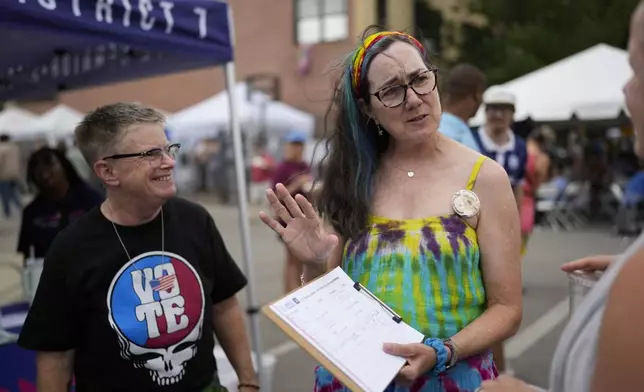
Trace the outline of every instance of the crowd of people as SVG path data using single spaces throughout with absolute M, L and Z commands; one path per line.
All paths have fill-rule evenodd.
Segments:
M 517 97 L 497 85 L 488 88 L 484 73 L 472 65 L 457 66 L 447 75 L 443 100 L 439 94 L 439 73 L 425 47 L 412 35 L 370 27 L 345 61 L 335 88 L 327 154 L 317 180 L 303 157 L 304 137 L 294 132 L 285 139 L 284 161 L 276 162 L 261 151 L 254 163 L 253 178 L 266 186 L 265 197 L 272 211 L 259 213 L 262 221 L 278 235 L 286 250 L 284 289 L 286 293 L 338 266 L 382 300 L 426 337 L 421 344 L 385 344 L 383 351 L 406 358 L 406 364 L 385 392 L 422 391 L 533 391 L 537 389 L 508 374 L 501 344 L 518 330 L 522 317 L 521 260 L 534 226 L 536 191 L 558 167 L 547 153 L 554 136 L 546 127 L 534 130 L 525 140 L 511 130 Z M 27 180 L 36 190 L 36 196 L 23 210 L 16 190 L 18 172 L 10 165 L 16 158 L 6 139 L 0 139 L 0 191 L 6 216 L 14 205 L 23 211 L 18 250 L 25 256 L 45 259 L 39 286 L 19 338 L 20 346 L 37 352 L 38 391 L 64 391 L 74 382 L 78 391 L 154 390 L 181 391 L 221 391 L 213 351 L 216 337 L 238 375 L 240 392 L 259 391 L 242 312 L 236 295 L 248 282 L 229 253 L 215 221 L 202 206 L 176 196 L 173 171 L 180 145 L 168 140 L 162 113 L 140 104 L 118 103 L 100 107 L 86 115 L 75 131 L 76 146 L 103 189 L 91 188 L 64 153 L 43 147 L 29 158 Z M 553 360 L 549 390 L 555 392 L 639 390 L 643 361 L 638 354 L 644 320 L 639 309 L 643 238 L 622 255 L 599 256 L 569 263 L 562 270 L 608 270 L 567 325 Z M 644 155 L 644 7 L 640 5 L 632 15 L 628 56 L 634 73 L 624 92 L 637 136 L 635 152 Z M 313 391 L 331 392 L 348 390 L 326 368 L 315 368 Z M 483 104 L 486 118 L 485 124 L 472 131 L 467 123 Z

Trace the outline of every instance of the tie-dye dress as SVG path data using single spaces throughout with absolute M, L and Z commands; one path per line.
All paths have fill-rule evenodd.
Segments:
M 346 243 L 342 267 L 353 280 L 358 281 L 386 303 L 410 325 L 428 337 L 445 339 L 454 335 L 482 314 L 486 308 L 486 297 L 480 265 L 480 254 L 476 231 L 456 214 L 418 219 L 396 220 L 372 216 L 368 226 L 360 235 Z M 490 352 L 488 351 L 459 361 L 454 367 L 436 376 L 428 374 L 421 377 L 409 388 L 398 386 L 392 383 L 385 392 L 474 392 L 484 380 L 496 378 L 497 372 Z M 339 392 L 348 390 L 324 368 L 318 367 L 316 371 L 315 392 Z M 485 157 L 480 157 L 473 169 L 466 188 L 471 190 Z

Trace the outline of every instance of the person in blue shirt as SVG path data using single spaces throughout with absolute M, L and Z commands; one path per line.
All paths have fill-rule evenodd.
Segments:
M 623 201 L 624 205 L 629 206 L 634 206 L 644 201 L 644 170 L 641 170 L 634 175 L 634 176 L 630 178 L 625 187 Z
M 474 66 L 469 64 L 459 64 L 452 69 L 447 79 L 446 85 L 447 97 L 443 105 L 443 111 L 439 128 L 441 132 L 452 139 L 461 143 L 480 153 L 480 148 L 467 124 L 468 120 L 476 114 L 482 102 L 482 96 L 487 84 L 485 74 L 480 70 Z
M 485 109 L 486 121 L 473 134 L 481 153 L 494 160 L 506 170 L 511 183 L 519 211 L 521 211 L 522 199 L 522 186 L 525 175 L 527 163 L 527 148 L 525 140 L 514 133 L 511 127 L 514 118 L 516 97 L 510 91 L 499 86 L 491 86 L 483 95 L 483 102 Z M 499 373 L 513 372 L 506 365 L 502 343 L 493 347 L 493 357 Z

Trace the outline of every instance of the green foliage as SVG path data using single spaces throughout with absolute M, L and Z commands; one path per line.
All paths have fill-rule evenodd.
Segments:
M 562 59 L 599 43 L 603 43 L 622 48 L 626 48 L 630 16 L 640 0 L 471 0 L 470 10 L 484 15 L 488 21 L 487 27 L 481 28 L 465 25 L 462 30 L 462 40 L 459 50 L 459 57 L 455 62 L 469 62 L 478 66 L 486 72 L 491 84 L 502 83 Z M 424 31 L 423 25 L 419 25 L 419 30 Z
M 440 52 L 441 48 L 440 35 L 441 37 L 441 29 L 443 22 L 441 13 L 429 7 L 425 1 L 416 1 L 414 4 L 414 12 L 416 20 L 416 31 L 414 31 L 414 35 L 419 37 L 429 46 L 428 49 L 432 52 Z

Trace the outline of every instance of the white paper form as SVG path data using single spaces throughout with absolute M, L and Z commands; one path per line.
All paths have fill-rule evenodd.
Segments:
M 422 342 L 423 335 L 403 322 L 397 323 L 393 320 L 393 315 L 376 300 L 370 297 L 364 288 L 359 291 L 354 288 L 354 283 L 342 268 L 338 267 L 325 275 L 292 293 L 270 306 L 273 311 L 301 335 L 366 392 L 382 392 L 393 379 L 405 363 L 405 359 L 387 354 L 382 349 L 384 342 L 405 344 Z

